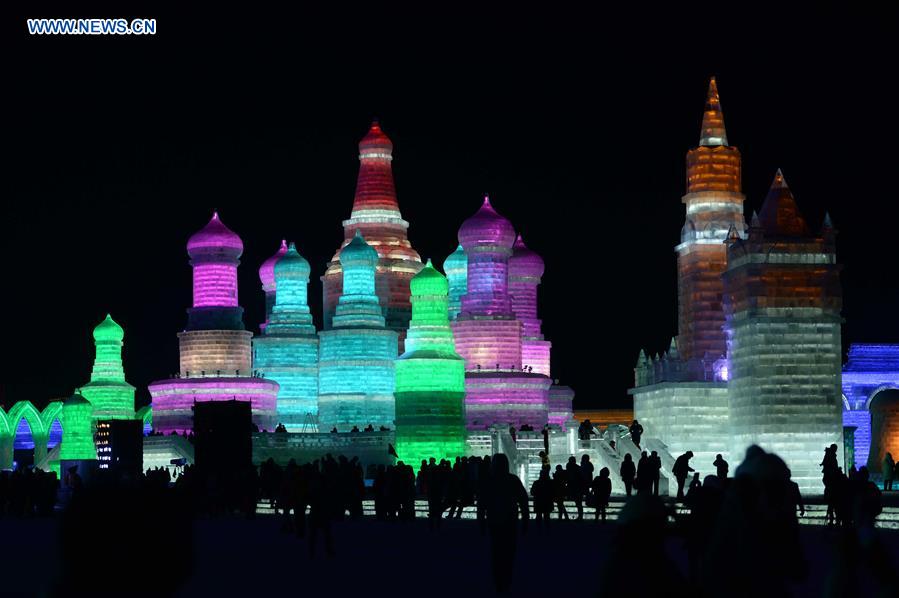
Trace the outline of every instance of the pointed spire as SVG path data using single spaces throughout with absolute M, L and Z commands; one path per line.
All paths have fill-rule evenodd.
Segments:
M 727 146 L 728 144 L 722 110 L 715 77 L 710 79 L 705 110 L 703 117 L 702 124 L 700 142 L 700 146 Z
M 641 367 L 647 363 L 647 358 L 644 350 L 642 349 L 641 349 L 638 356 L 637 361 L 637 367 Z
M 679 358 L 679 353 L 677 348 L 676 337 L 672 337 L 668 352 L 670 358 L 675 360 Z
M 799 210 L 794 198 L 786 182 L 782 171 L 778 169 L 766 198 L 762 205 L 759 217 L 760 225 L 767 235 L 798 237 L 809 236 L 809 229 Z
M 729 228 L 727 233 L 726 242 L 731 243 L 735 242 L 740 240 L 740 236 L 736 226 L 732 224 Z
M 826 210 L 823 223 L 823 227 L 826 229 L 834 229 L 834 228 L 831 217 L 828 210 L 827 212 Z
M 761 226 L 758 214 L 756 210 L 753 210 L 750 224 L 751 228 L 760 228 Z

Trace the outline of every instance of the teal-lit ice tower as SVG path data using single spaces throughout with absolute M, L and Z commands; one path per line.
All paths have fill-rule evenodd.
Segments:
M 448 315 L 448 283 L 446 278 L 434 268 L 429 260 L 424 268 L 412 278 L 410 285 L 411 291 L 412 316 L 405 344 L 406 352 L 396 360 L 396 449 L 400 459 L 414 465 L 430 457 L 452 459 L 465 453 L 464 399 L 465 395 L 465 362 L 456 352 Z
M 753 215 L 746 240 L 734 232 L 727 241 L 727 269 L 724 275 L 726 327 L 730 370 L 729 393 L 730 433 L 733 459 L 741 459 L 748 445 L 756 444 L 779 455 L 791 469 L 793 478 L 805 492 L 823 492 L 820 463 L 826 445 L 842 446 L 841 339 L 841 288 L 835 246 L 835 232 L 827 217 L 819 234 L 811 233 L 779 170 L 758 216 Z
M 95 346 L 95 359 L 90 382 L 81 389 L 82 395 L 92 404 L 94 420 L 121 419 L 131 419 L 135 418 L 134 405 L 135 387 L 126 382 L 122 360 L 122 352 L 124 333 L 123 328 L 108 315 L 93 331 Z
M 265 260 L 258 270 L 260 280 L 265 299 L 265 321 L 260 324 L 260 330 L 263 334 L 270 318 L 275 303 L 276 291 L 276 286 L 274 272 L 274 266 L 282 256 L 286 253 L 288 248 L 286 239 L 282 239 L 279 249 L 271 256 Z
M 280 386 L 277 399 L 277 419 L 291 432 L 301 431 L 306 423 L 314 420 L 318 410 L 318 358 L 319 342 L 307 301 L 308 284 L 311 270 L 309 262 L 297 252 L 294 242 L 290 244 L 272 266 L 272 287 L 273 303 L 262 335 L 253 340 L 253 367 L 267 378 L 277 381 Z
M 461 297 L 467 293 L 467 280 L 468 260 L 463 248 L 460 243 L 455 251 L 444 260 L 443 268 L 448 281 L 449 316 L 452 321 L 458 316 L 461 308 Z
M 357 231 L 354 237 L 338 254 L 342 275 L 342 288 L 330 329 L 320 332 L 319 391 L 319 429 L 325 431 L 335 427 L 340 431 L 349 431 L 354 425 L 362 429 L 370 424 L 377 428 L 382 425 L 393 429 L 395 417 L 395 362 L 398 350 L 398 333 L 385 327 L 384 316 L 375 291 L 375 272 L 378 262 L 378 254 Z

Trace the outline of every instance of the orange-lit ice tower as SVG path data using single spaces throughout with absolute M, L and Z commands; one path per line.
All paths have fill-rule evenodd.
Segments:
M 743 212 L 744 196 L 741 191 L 741 158 L 739 150 L 728 143 L 716 82 L 712 77 L 709 86 L 706 107 L 703 118 L 699 146 L 687 152 L 687 191 L 682 200 L 686 207 L 686 221 L 682 229 L 681 242 L 676 248 L 678 265 L 678 298 L 679 312 L 677 349 L 681 359 L 685 361 L 694 379 L 712 379 L 715 375 L 713 368 L 726 354 L 725 319 L 722 301 L 723 287 L 722 275 L 726 268 L 727 256 L 724 241 L 732 227 L 742 236 L 745 228 Z
M 344 239 L 322 276 L 324 329 L 329 331 L 342 289 L 342 279 L 339 253 L 353 238 L 358 229 L 367 243 L 378 252 L 379 258 L 376 273 L 376 290 L 385 318 L 387 327 L 397 332 L 400 338 L 400 352 L 403 352 L 403 341 L 411 316 L 409 281 L 423 266 L 419 255 L 412 247 L 407 237 L 408 222 L 403 219 L 398 206 L 391 164 L 393 144 L 378 124 L 375 120 L 359 145 L 360 167 L 352 212 L 348 220 L 343 221 Z

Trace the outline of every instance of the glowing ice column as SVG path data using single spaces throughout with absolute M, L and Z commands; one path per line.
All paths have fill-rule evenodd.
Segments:
M 319 429 L 326 430 L 336 427 L 341 431 L 347 431 L 353 426 L 364 427 L 368 425 L 393 427 L 395 416 L 394 390 L 395 386 L 395 362 L 398 347 L 397 332 L 385 328 L 385 321 L 375 290 L 375 272 L 378 262 L 378 255 L 357 230 L 353 239 L 340 253 L 343 292 L 340 297 L 332 323 L 332 329 L 320 332 L 319 393 Z
M 432 457 L 452 459 L 465 453 L 464 403 L 465 389 L 465 374 L 464 361 L 455 351 L 448 315 L 448 281 L 429 262 L 411 281 L 412 318 L 406 341 L 406 352 L 396 361 L 396 449 L 400 459 L 416 467 L 425 459 Z
M 448 287 L 449 305 L 448 309 L 450 319 L 453 320 L 457 317 L 461 309 L 461 297 L 467 293 L 467 279 L 468 261 L 461 243 L 454 252 L 448 256 L 444 262 L 443 267 L 445 273 L 448 280 Z
M 542 374 L 522 372 L 522 326 L 515 316 L 508 291 L 509 275 L 509 260 L 515 240 L 515 232 L 510 222 L 496 212 L 486 196 L 481 209 L 460 226 L 458 237 L 468 259 L 467 293 L 461 297 L 461 311 L 452 324 L 457 352 L 466 360 L 466 417 L 468 429 L 483 429 L 495 424 L 525 424 L 540 427 L 547 423 L 549 378 Z
M 330 262 L 322 279 L 323 299 L 323 330 L 330 330 L 342 287 L 339 253 L 351 241 L 358 230 L 379 256 L 375 282 L 375 290 L 384 313 L 386 326 L 398 333 L 401 348 L 410 317 L 409 282 L 422 266 L 420 257 L 410 244 L 407 234 L 409 223 L 402 218 L 398 203 L 392 170 L 393 144 L 375 120 L 358 146 L 360 164 L 352 211 L 349 219 L 343 221 L 344 241 Z
M 93 460 L 97 458 L 96 449 L 93 438 L 93 427 L 92 406 L 84 397 L 76 393 L 64 401 L 62 409 L 62 416 L 63 436 L 59 456 L 60 461 Z
M 843 445 L 841 414 L 841 290 L 835 252 L 835 232 L 827 220 L 819 236 L 810 233 L 779 170 L 759 216 L 753 218 L 746 241 L 734 235 L 728 242 L 728 269 L 725 276 L 729 369 L 729 406 L 733 460 L 741 460 L 749 443 L 780 455 L 791 469 L 793 478 L 805 492 L 823 492 L 820 464 L 824 448 L 830 444 Z M 837 450 L 841 462 L 843 451 Z
M 307 289 L 311 269 L 308 263 L 297 251 L 293 242 L 274 266 L 272 274 L 276 290 L 275 301 L 264 336 L 254 339 L 254 367 L 279 384 L 277 404 L 278 420 L 290 431 L 301 431 L 308 417 L 314 417 L 318 410 L 318 340 L 307 301 Z
M 93 405 L 93 418 L 98 419 L 134 419 L 134 398 L 135 388 L 126 382 L 123 367 L 121 354 L 124 335 L 123 329 L 107 314 L 106 318 L 94 329 L 93 334 L 96 350 L 96 355 L 90 382 L 82 388 L 83 396 Z
M 513 252 L 509 262 L 509 289 L 513 311 L 517 319 L 522 322 L 522 366 L 550 377 L 550 355 L 551 343 L 545 340 L 541 331 L 541 323 L 537 311 L 537 289 L 544 271 L 544 263 L 540 256 L 526 247 L 520 234 L 513 247 Z
M 252 370 L 251 332 L 245 330 L 242 317 L 243 311 L 237 301 L 237 269 L 243 246 L 240 237 L 225 226 L 216 212 L 207 225 L 188 239 L 187 248 L 193 270 L 193 307 L 188 310 L 188 324 L 185 331 L 179 333 L 180 373 L 175 378 L 153 382 L 149 387 L 152 399 L 154 429 L 166 433 L 173 431 L 183 432 L 192 429 L 192 407 L 195 402 L 239 400 L 250 402 L 254 422 L 260 429 L 273 430 L 276 424 L 276 409 L 277 383 L 257 376 Z
M 265 321 L 260 324 L 260 329 L 263 333 L 271 315 L 276 299 L 276 285 L 274 273 L 274 268 L 279 259 L 286 253 L 288 248 L 286 240 L 282 240 L 279 249 L 271 256 L 263 262 L 258 271 L 259 276 L 262 288 L 265 298 L 266 314 Z

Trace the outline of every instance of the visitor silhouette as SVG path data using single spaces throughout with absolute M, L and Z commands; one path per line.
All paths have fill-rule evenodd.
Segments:
M 638 449 L 642 449 L 640 443 L 642 435 L 644 430 L 642 425 L 635 418 L 629 429 L 631 436 L 633 442 Z
M 689 462 L 693 455 L 692 451 L 688 451 L 676 459 L 671 471 L 677 482 L 677 500 L 683 501 L 684 497 L 684 487 L 689 473 L 695 471 L 691 466 L 690 468 Z M 654 450 L 652 454 L 656 454 Z
M 553 481 L 549 475 L 549 466 L 547 465 L 542 467 L 538 478 L 531 486 L 531 495 L 534 501 L 534 508 L 536 516 L 536 524 L 539 526 L 545 526 L 549 521 L 553 506 L 554 494 Z
M 595 477 L 591 485 L 591 490 L 593 505 L 595 509 L 595 519 L 601 519 L 605 523 L 607 515 L 607 509 L 612 489 L 610 475 L 610 471 L 607 467 L 603 467 L 600 471 L 598 476 Z
M 487 489 L 487 520 L 491 541 L 492 570 L 495 588 L 498 593 L 508 592 L 511 588 L 517 543 L 517 533 L 519 510 L 521 515 L 522 534 L 526 532 L 529 518 L 528 495 L 520 479 L 509 472 L 509 462 L 506 454 L 498 454 L 493 457 L 491 476 Z
M 636 473 L 636 467 L 630 453 L 626 453 L 622 462 L 619 473 L 625 487 L 626 496 L 630 497 L 632 494 L 632 490 Z
M 727 461 L 723 458 L 721 454 L 717 454 L 715 460 L 712 464 L 716 469 L 716 474 L 718 478 L 722 480 L 722 482 L 727 479 L 729 471 L 729 465 Z

